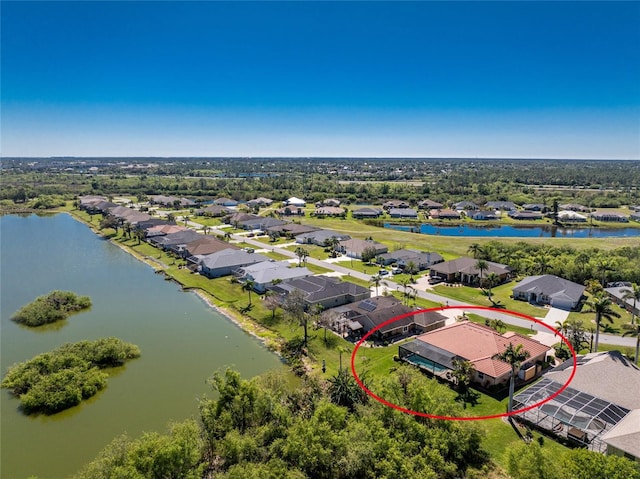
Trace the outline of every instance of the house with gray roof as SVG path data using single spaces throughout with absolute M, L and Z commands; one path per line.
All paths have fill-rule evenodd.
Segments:
M 428 199 L 424 199 L 418 203 L 418 208 L 421 209 L 427 209 L 429 210 L 434 209 L 439 210 L 437 209 L 442 209 L 444 205 L 438 202 Z
M 384 210 L 408 208 L 410 207 L 410 203 L 406 201 L 402 200 L 389 200 L 385 202 L 384 202 L 382 206 Z
M 323 229 L 319 229 L 319 230 L 301 234 L 296 237 L 296 243 L 303 244 L 314 244 L 320 246 L 325 246 L 325 241 L 334 238 L 340 241 L 347 240 L 351 238 L 348 234 L 338 232 L 330 230 Z
M 401 249 L 393 252 L 381 254 L 377 256 L 377 262 L 382 265 L 389 265 L 395 263 L 400 268 L 404 269 L 409 262 L 413 262 L 419 272 L 428 269 L 433 265 L 444 261 L 443 257 L 439 254 L 434 252 L 427 252 L 410 249 Z
M 453 208 L 458 211 L 469 210 L 478 210 L 479 206 L 474 203 L 470 201 L 461 201 L 453 204 Z
M 187 258 L 191 256 L 201 255 L 202 256 L 210 254 L 226 249 L 239 249 L 239 247 L 230 244 L 213 236 L 200 235 L 200 237 L 183 245 L 178 245 L 176 248 L 176 252 L 184 258 Z
M 370 289 L 350 282 L 346 282 L 334 277 L 318 275 L 288 280 L 268 288 L 283 298 L 283 301 L 292 291 L 299 290 L 303 294 L 307 309 L 319 304 L 324 310 L 329 309 L 369 298 L 371 294 Z
M 356 209 L 352 210 L 352 214 L 353 218 L 377 218 L 383 214 L 382 210 L 378 208 L 366 207 Z
M 200 273 L 209 278 L 216 278 L 231 275 L 237 269 L 262 262 L 270 262 L 269 258 L 257 253 L 248 253 L 247 251 L 235 248 L 227 248 L 211 254 L 191 257 L 191 260 L 196 262 Z
M 416 210 L 412 208 L 392 208 L 388 210 L 391 218 L 408 218 L 415 219 L 419 216 Z
M 253 289 L 259 293 L 265 293 L 266 289 L 272 286 L 274 281 L 279 282 L 313 275 L 313 273 L 305 267 L 292 267 L 291 263 L 284 261 L 271 261 L 258 263 L 242 267 L 234 271 L 234 275 L 242 281 L 251 280 L 253 283 Z
M 604 289 L 612 301 L 632 314 L 640 317 L 640 301 L 636 301 L 634 306 L 634 300 L 630 298 L 625 298 L 626 292 L 632 291 L 631 283 L 625 284 L 615 283 L 615 287 L 611 285 Z
M 538 203 L 530 203 L 532 204 L 526 203 L 528 204 L 523 204 L 522 207 L 525 211 L 535 211 L 544 213 L 545 212 L 549 210 L 549 209 L 546 205 Z
M 341 241 L 337 249 L 348 257 L 357 259 L 361 259 L 364 252 L 368 249 L 373 249 L 375 257 L 388 251 L 388 247 L 385 245 L 372 240 L 352 239 L 354 238 Z
M 267 231 L 271 227 L 276 226 L 280 226 L 288 223 L 288 221 L 275 218 L 271 217 L 258 217 L 238 222 L 238 226 L 243 229 L 248 230 L 256 230 Z
M 570 281 L 553 275 L 538 275 L 526 277 L 515 286 L 512 290 L 513 298 L 539 304 L 547 304 L 561 309 L 570 310 L 575 309 L 583 299 L 585 286 Z
M 214 200 L 213 203 L 215 205 L 225 206 L 230 207 L 234 207 L 238 205 L 238 201 L 236 200 L 225 197 L 221 197 Z
M 589 215 L 595 220 L 605 222 L 629 222 L 629 216 L 613 212 L 594 212 Z
M 517 414 L 517 417 L 593 451 L 624 456 L 636 461 L 640 460 L 640 395 L 632 393 L 640 390 L 640 369 L 618 351 L 607 351 L 587 354 L 576 358 L 576 368 L 572 358 L 545 373 L 540 381 L 521 391 L 514 398 L 514 410 L 524 410 L 546 398 L 552 398 L 544 404 Z
M 185 230 L 161 236 L 155 236 L 148 239 L 149 242 L 155 246 L 166 250 L 175 245 L 183 245 L 197 239 L 203 236 L 192 230 Z
M 201 216 L 220 217 L 234 213 L 233 210 L 227 207 L 218 204 L 214 204 L 198 210 L 197 210 L 196 214 Z
M 511 211 L 516 210 L 516 206 L 513 202 L 509 201 L 488 201 L 484 206 L 488 209 L 500 210 L 507 211 Z
M 333 309 L 337 314 L 332 328 L 344 336 L 359 337 L 380 326 L 372 335 L 372 339 L 378 341 L 386 341 L 399 339 L 410 335 L 424 333 L 444 326 L 447 318 L 436 311 L 423 312 L 411 315 L 415 310 L 403 304 L 396 298 L 392 296 L 378 296 L 341 306 Z M 389 320 L 403 315 L 407 316 L 381 326 Z
M 247 201 L 246 205 L 252 208 L 256 206 L 260 207 L 269 206 L 273 203 L 273 200 L 268 198 L 262 197 L 258 197 L 258 198 L 251 200 Z

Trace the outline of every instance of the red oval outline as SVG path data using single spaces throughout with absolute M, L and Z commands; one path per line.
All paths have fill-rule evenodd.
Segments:
M 577 355 L 567 338 L 558 331 L 549 326 L 543 322 L 525 314 L 514 311 L 483 306 L 467 305 L 462 306 L 444 306 L 424 309 L 403 314 L 390 319 L 384 322 L 372 329 L 359 340 L 354 349 L 351 356 L 351 372 L 360 388 L 364 390 L 366 394 L 382 404 L 405 413 L 433 419 L 460 421 L 468 421 L 493 419 L 512 416 L 538 407 L 558 396 L 567 388 L 575 376 L 577 364 Z M 527 407 L 500 414 L 481 416 L 463 416 L 459 417 L 451 416 L 440 416 L 411 410 L 390 402 L 378 396 L 366 387 L 358 375 L 355 366 L 355 359 L 360 346 L 374 333 L 381 328 L 398 320 L 424 312 L 437 311 L 446 310 L 444 309 L 488 310 L 506 314 L 514 315 L 541 325 L 558 335 L 568 347 L 572 355 L 573 361 L 573 367 L 569 378 L 565 384 L 557 391 L 545 399 Z

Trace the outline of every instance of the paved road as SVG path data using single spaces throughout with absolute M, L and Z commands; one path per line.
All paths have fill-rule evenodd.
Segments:
M 549 329 L 543 326 L 507 313 L 491 310 L 474 311 L 470 309 L 465 309 L 470 312 L 475 312 L 490 319 L 498 319 L 508 324 L 532 329 L 541 333 L 551 333 Z M 339 265 L 339 264 L 308 257 L 306 261 L 311 264 L 349 276 L 370 282 L 371 275 L 356 271 Z M 272 250 L 287 257 L 297 259 L 297 255 L 293 252 L 278 246 L 270 246 L 257 240 L 240 235 L 232 235 L 233 240 L 242 241 L 258 249 Z M 442 296 L 427 291 L 417 290 L 417 295 L 421 298 L 452 307 L 459 305 L 463 311 L 469 304 Z M 599 343 L 627 347 L 635 347 L 636 342 L 635 338 L 610 335 L 600 333 Z M 549 319 L 545 318 L 536 318 L 555 328 L 555 321 L 562 319 L 562 310 L 552 309 Z M 387 290 L 402 290 L 401 286 L 392 281 L 386 281 Z M 563 318 L 566 319 L 566 313 Z

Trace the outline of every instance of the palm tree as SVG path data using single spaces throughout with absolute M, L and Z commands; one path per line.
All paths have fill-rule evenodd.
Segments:
M 207 235 L 211 229 L 209 226 L 205 225 L 202 228 L 204 235 Z
M 479 270 L 480 274 L 480 286 L 482 287 L 483 282 L 484 278 L 484 272 L 488 270 L 488 265 L 487 261 L 481 259 L 476 262 L 475 267 L 475 268 Z
M 476 243 L 472 243 L 468 248 L 467 252 L 472 254 L 475 260 L 481 258 L 484 253 L 484 252 L 480 244 Z
M 634 357 L 636 364 L 640 365 L 639 357 L 640 347 L 640 324 L 636 323 L 624 324 L 623 328 L 628 330 L 622 336 L 626 336 L 636 337 L 635 355 Z
M 623 290 L 624 293 L 622 297 L 624 299 L 633 299 L 632 314 L 632 318 L 631 322 L 632 326 L 635 322 L 636 312 L 637 311 L 636 306 L 638 301 L 640 301 L 640 285 L 636 284 L 637 283 L 632 283 L 631 289 L 627 289 Z
M 490 272 L 487 276 L 488 296 L 489 301 L 493 302 L 492 299 L 492 287 L 498 284 L 500 280 L 500 277 L 494 272 Z
M 406 263 L 405 267 L 404 272 L 409 274 L 410 276 L 410 281 L 414 282 L 413 281 L 413 276 L 417 271 L 417 267 L 415 262 L 411 260 Z
M 299 261 L 298 266 L 300 267 L 303 261 L 306 261 L 306 257 L 310 256 L 309 255 L 309 251 L 304 248 L 299 246 L 295 249 L 295 253 L 298 257 Z
M 385 284 L 380 275 L 373 275 L 370 280 L 370 284 L 375 286 L 376 292 L 376 296 L 378 296 L 378 289 L 381 284 L 383 285 Z
M 530 356 L 529 352 L 525 350 L 522 344 L 519 344 L 515 346 L 510 342 L 508 347 L 501 353 L 494 356 L 494 359 L 497 359 L 507 363 L 511 368 L 511 372 L 509 388 L 508 412 L 511 413 L 513 409 L 513 398 L 515 387 L 515 378 L 521 366 L 522 362 L 526 360 Z
M 603 319 L 606 319 L 609 323 L 613 323 L 613 318 L 619 318 L 620 314 L 615 311 L 611 308 L 612 303 L 609 297 L 602 295 L 595 296 L 590 300 L 585 302 L 587 309 L 582 311 L 582 313 L 595 313 L 595 322 L 596 326 L 594 351 L 598 352 L 599 335 L 600 325 Z
M 551 264 L 549 263 L 550 257 L 546 252 L 542 251 L 536 256 L 535 261 L 535 266 L 537 267 L 539 274 L 544 275 Z
M 251 306 L 251 292 L 255 286 L 255 282 L 253 280 L 246 278 L 242 286 L 242 290 L 244 291 L 248 291 L 249 301 L 248 306 Z

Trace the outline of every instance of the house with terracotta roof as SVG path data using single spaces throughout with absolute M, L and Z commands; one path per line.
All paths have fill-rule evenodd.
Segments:
M 435 278 L 440 278 L 447 282 L 452 283 L 458 282 L 470 285 L 476 285 L 480 283 L 481 272 L 477 267 L 478 260 L 468 257 L 461 257 L 456 259 L 432 265 L 430 269 L 430 277 Z M 485 279 L 489 273 L 494 273 L 498 276 L 501 283 L 511 278 L 511 267 L 502 264 L 486 261 L 487 269 L 481 273 Z
M 418 208 L 421 209 L 427 209 L 429 210 L 434 209 L 438 210 L 443 208 L 444 204 L 428 199 L 424 199 L 418 203 Z
M 428 216 L 432 219 L 445 219 L 449 220 L 456 219 L 460 219 L 460 213 L 451 209 L 431 209 Z
M 511 367 L 505 362 L 494 357 L 501 353 L 511 344 L 515 346 L 520 345 L 529 353 L 529 357 L 521 366 L 519 378 L 527 381 L 542 372 L 542 365 L 552 348 L 525 336 L 512 332 L 500 333 L 486 326 L 468 321 L 463 321 L 420 335 L 413 341 L 399 346 L 399 357 L 404 361 L 418 366 L 436 376 L 446 379 L 449 371 L 454 370 L 454 360 L 465 360 L 472 363 L 475 370 L 472 380 L 485 388 L 507 385 L 511 374 Z

